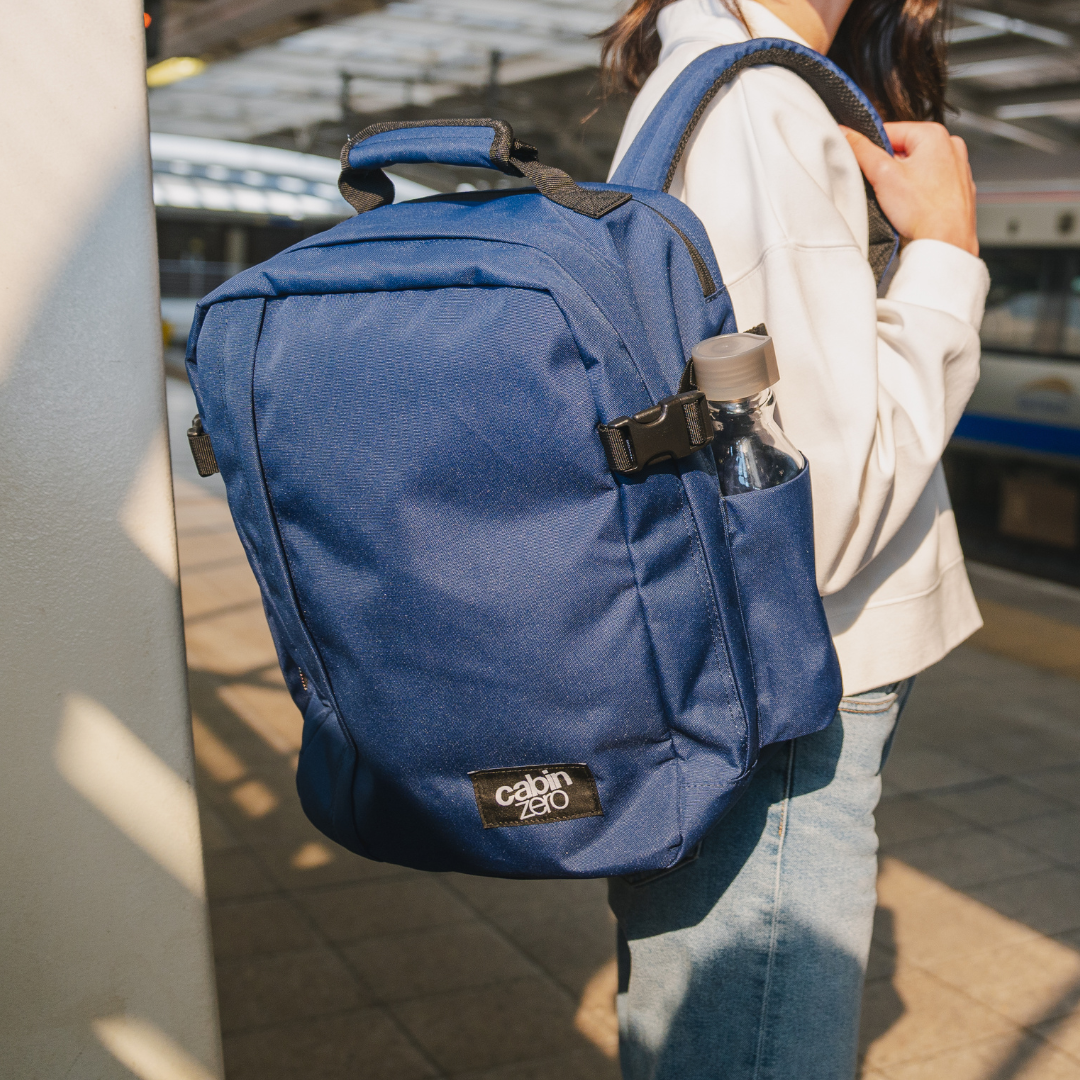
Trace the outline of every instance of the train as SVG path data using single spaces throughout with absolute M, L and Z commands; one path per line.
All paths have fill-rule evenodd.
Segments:
M 1080 239 L 1080 181 L 981 182 L 978 195 L 978 231 L 982 256 L 990 271 L 991 285 L 982 326 L 982 368 L 979 382 L 945 454 L 944 465 L 963 547 L 969 558 L 1077 586 L 1080 582 Z
M 943 459 L 962 544 L 970 558 L 1080 587 L 1080 182 L 981 183 L 978 204 L 979 238 L 992 280 L 982 331 L 983 354 L 981 378 Z M 186 338 L 197 299 L 240 270 L 342 220 L 353 212 L 337 191 L 338 162 L 288 150 L 188 136 L 153 133 L 151 147 L 159 245 L 162 315 L 167 364 L 179 371 L 179 348 Z M 398 201 L 434 194 L 433 189 L 400 176 L 393 176 Z
M 193 136 L 153 132 L 150 137 L 153 189 L 157 226 L 163 337 L 168 361 L 175 363 L 175 351 L 185 343 L 197 300 L 235 274 L 354 214 L 337 189 L 340 164 L 335 160 L 284 149 Z M 395 202 L 435 194 L 434 189 L 394 174 Z

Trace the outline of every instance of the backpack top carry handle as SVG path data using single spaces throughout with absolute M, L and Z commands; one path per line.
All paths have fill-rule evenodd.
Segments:
M 495 169 L 509 175 L 529 178 L 543 196 L 560 205 L 596 220 L 630 200 L 630 193 L 580 188 L 566 172 L 538 163 L 536 149 L 515 139 L 511 125 L 502 119 L 457 119 L 376 123 L 347 140 L 342 152 L 339 188 L 343 196 L 360 214 L 393 202 L 394 188 L 382 167 L 393 164 L 422 162 Z
M 813 50 L 790 40 L 761 38 L 733 46 L 721 46 L 703 53 L 683 70 L 654 107 L 611 179 L 611 183 L 668 191 L 699 122 L 715 96 L 747 68 L 764 65 L 783 66 L 801 76 L 822 99 L 837 122 L 861 133 L 892 154 L 892 148 L 880 119 L 868 99 L 834 63 Z M 872 188 L 866 184 L 869 228 L 869 261 L 879 284 L 890 266 L 898 246 L 898 236 L 880 208 Z

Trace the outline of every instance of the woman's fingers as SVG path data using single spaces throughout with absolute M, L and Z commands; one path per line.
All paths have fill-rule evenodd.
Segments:
M 951 137 L 948 131 L 943 125 L 931 122 L 888 122 L 883 125 L 896 154 L 905 157 L 943 146 Z
M 846 127 L 842 129 L 861 169 L 874 190 L 882 210 L 905 240 L 935 239 L 956 245 L 974 254 L 979 253 L 975 224 L 975 195 L 966 146 L 961 139 L 951 136 L 943 125 L 923 122 L 886 123 L 885 128 L 896 154 L 891 156 L 864 136 Z
M 841 124 L 841 129 L 853 151 L 860 168 L 872 185 L 876 184 L 885 170 L 892 166 L 893 158 L 884 150 L 875 144 L 865 136 Z
M 883 124 L 894 152 L 899 155 L 907 155 L 913 148 L 909 141 L 913 144 L 917 141 L 917 125 L 907 122 L 893 122 Z

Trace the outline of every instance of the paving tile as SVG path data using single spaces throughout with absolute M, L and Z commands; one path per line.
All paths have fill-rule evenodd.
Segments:
M 190 622 L 216 613 L 246 605 L 254 609 L 253 613 L 261 614 L 261 596 L 256 579 L 247 564 L 231 558 L 228 562 L 197 572 L 186 572 L 182 579 L 182 596 L 184 617 Z
M 1017 922 L 1045 934 L 1054 935 L 1080 928 L 1080 873 L 1070 869 L 1054 869 L 1048 871 L 971 890 L 972 898 Z
M 881 795 L 882 799 L 886 799 L 896 797 L 905 793 L 899 788 L 893 786 L 884 775 L 882 779 Z
M 985 625 L 969 639 L 969 645 L 1041 670 L 1053 672 L 1080 680 L 1080 628 L 1028 611 L 985 598 L 979 602 Z
M 582 989 L 575 1014 L 574 1025 L 577 1031 L 583 1035 L 610 1060 L 616 1060 L 619 1055 L 619 1023 L 617 1011 L 618 974 L 616 956 L 612 955 L 608 962 L 595 971 Z
M 891 978 L 896 966 L 896 956 L 894 951 L 877 941 L 873 941 L 871 945 L 865 979 L 869 982 L 884 978 Z
M 1063 738 L 1059 733 L 1044 731 L 1036 716 L 1032 724 L 1019 707 L 1015 716 L 993 718 L 984 715 L 985 726 L 981 727 L 975 723 L 970 723 L 970 730 L 957 740 L 956 753 L 965 761 L 992 774 L 1014 777 L 1024 773 L 1049 767 L 1080 757 L 1080 740 L 1075 733 Z
M 415 876 L 418 872 L 388 863 L 375 862 L 356 855 L 321 835 L 299 841 L 295 839 L 256 844 L 253 849 L 269 875 L 281 886 L 288 889 L 306 889 L 361 882 L 386 878 Z
M 1080 1063 L 1039 1039 L 1021 1034 L 981 1041 L 920 1060 L 892 1066 L 881 1074 L 889 1080 L 1080 1080 Z
M 282 898 L 260 898 L 211 905 L 211 922 L 215 955 L 220 958 L 299 950 L 316 946 L 317 939 L 306 919 L 289 900 Z
M 218 960 L 216 967 L 219 1005 L 223 1032 L 227 1034 L 244 1029 L 339 1013 L 372 1003 L 370 997 L 339 957 L 323 947 L 309 950 L 239 958 Z
M 251 768 L 272 767 L 287 764 L 287 757 L 274 750 L 217 698 L 217 689 L 222 680 L 218 676 L 189 669 L 189 690 L 193 711 L 197 715 L 205 730 L 236 759 L 244 772 Z M 198 772 L 199 780 L 210 780 L 220 786 L 234 782 L 229 773 L 235 774 L 236 770 L 222 769 L 222 763 L 217 761 L 217 770 L 211 770 L 204 751 Z M 202 750 L 208 749 L 204 739 Z
M 927 797 L 912 795 L 902 795 L 881 800 L 875 812 L 876 829 L 880 845 L 885 848 L 905 842 L 924 840 L 966 828 L 968 824 L 947 811 L 932 804 Z
M 1062 812 L 1065 808 L 1061 801 L 1044 795 L 1014 780 L 1003 780 L 950 793 L 926 796 L 927 801 L 940 810 L 982 826 L 998 826 Z
M 906 963 L 921 964 L 930 960 L 976 953 L 1034 938 L 1039 927 L 1029 927 L 1009 912 L 1001 912 L 966 894 L 953 889 L 892 857 L 885 857 L 878 881 L 879 912 L 875 924 L 875 939 L 887 948 L 895 949 Z M 1015 880 L 1004 885 L 1015 886 Z
M 1037 579 L 1011 571 L 970 560 L 966 566 L 976 597 L 981 601 L 985 598 L 1075 626 L 1080 626 L 1080 590 L 1054 582 Z
M 375 935 L 392 934 L 475 920 L 474 913 L 432 876 L 421 876 L 381 880 L 350 886 L 295 893 L 297 900 L 327 937 L 334 942 L 348 942 Z
M 177 508 L 177 530 L 186 533 L 213 531 L 233 530 L 232 517 L 225 499 L 209 495 L 195 485 L 179 478 L 174 477 L 174 496 Z
M 859 1054 L 862 1059 L 869 1049 L 887 1036 L 908 1010 L 893 981 L 896 973 L 895 963 L 888 977 L 866 982 L 864 986 L 861 1003 L 859 1035 Z M 864 1060 L 865 1068 L 873 1067 Z
M 201 836 L 204 853 L 223 851 L 237 847 L 241 842 L 230 829 L 220 814 L 206 804 L 206 799 L 199 799 L 199 813 Z
M 299 810 L 290 762 L 299 737 L 299 717 L 283 687 L 256 588 L 223 502 L 192 485 L 180 485 L 177 505 L 193 702 L 208 730 L 234 759 L 228 777 L 200 768 L 199 790 L 229 1080 L 373 1080 L 421 1077 L 449 1075 L 462 1080 L 615 1080 L 614 1030 L 609 999 L 613 930 L 604 881 L 506 881 L 455 875 L 430 876 L 357 858 L 318 834 Z M 1036 934 L 1080 930 L 1080 872 L 1046 867 L 1045 858 L 1079 862 L 1080 808 L 1080 690 L 1075 683 L 972 648 L 960 648 L 919 679 L 885 775 L 877 826 L 885 852 L 864 1012 L 865 1042 L 874 1044 L 860 1076 L 870 1080 L 1080 1080 L 1079 932 L 1052 940 Z M 252 798 L 244 808 L 236 790 L 250 781 L 263 785 L 274 805 Z M 343 946 L 348 966 L 322 946 L 309 921 Z M 1019 1023 L 1033 1024 L 1052 1046 L 1018 1030 Z M 367 983 L 396 1013 L 374 1006 Z
M 606 906 L 598 911 L 590 906 L 572 907 L 550 911 L 541 916 L 501 916 L 495 920 L 514 944 L 557 981 L 575 995 L 580 994 L 587 983 L 615 954 L 615 922 Z
M 440 1067 L 451 1073 L 476 1071 L 586 1048 L 588 1043 L 573 1028 L 574 1006 L 565 994 L 544 978 L 532 978 L 419 999 L 389 1007 L 397 1018 Z
M 283 755 L 299 752 L 302 743 L 303 719 L 287 689 L 241 682 L 221 686 L 217 691 L 220 700 L 274 750 Z
M 212 566 L 217 566 L 226 560 L 235 560 L 241 567 L 248 568 L 246 556 L 241 542 L 234 529 L 218 528 L 184 529 L 179 533 L 178 546 L 180 557 L 180 564 L 185 573 L 190 576 Z
M 234 783 L 242 779 L 246 775 L 247 767 L 241 758 L 203 722 L 199 716 L 193 713 L 191 719 L 194 753 L 196 763 L 205 773 L 208 779 L 223 785 Z
M 208 792 L 214 807 L 240 839 L 251 845 L 274 844 L 292 844 L 296 850 L 305 843 L 323 841 L 323 836 L 305 815 L 299 801 L 291 768 L 273 767 L 251 768 L 241 784 Z M 261 792 L 260 798 L 248 797 L 256 784 Z M 273 805 L 260 803 L 267 793 L 274 799 Z
M 955 888 L 965 888 L 1047 869 L 1051 864 L 1048 859 L 992 833 L 970 829 L 963 832 L 954 832 L 935 838 L 896 845 L 888 850 L 889 854 Z
M 933 791 L 992 778 L 992 774 L 940 751 L 924 747 L 899 745 L 893 748 L 882 774 L 892 790 L 907 793 Z
M 937 1053 L 993 1036 L 1019 1034 L 1019 1028 L 998 1013 L 976 1002 L 922 970 L 901 963 L 890 982 L 880 981 L 867 985 L 863 1005 L 863 1037 L 876 1036 L 866 1049 L 866 1065 L 887 1071 L 896 1064 L 925 1058 Z
M 382 1009 L 368 1008 L 352 1012 L 232 1035 L 224 1039 L 225 1072 L 229 1080 L 420 1080 L 438 1075 L 437 1071 Z
M 195 669 L 225 675 L 240 675 L 276 662 L 276 654 L 270 632 L 260 611 L 259 618 L 253 617 L 254 605 L 253 608 L 227 612 L 217 616 L 188 624 L 186 628 L 187 656 L 189 665 Z
M 605 1058 L 595 1050 L 570 1053 L 537 1061 L 519 1062 L 489 1070 L 454 1074 L 454 1080 L 619 1080 L 621 1076 L 617 1062 Z
M 1049 769 L 1024 775 L 1018 778 L 1020 783 L 1032 787 L 1041 792 L 1059 798 L 1080 808 L 1080 766 L 1073 765 L 1068 767 Z
M 533 979 L 538 974 L 536 966 L 501 936 L 483 924 L 459 923 L 451 926 L 402 934 L 371 937 L 344 949 L 343 954 L 379 1001 L 401 1001 L 422 996 L 520 979 Z
M 551 911 L 579 905 L 607 907 L 607 885 L 604 879 L 528 880 L 497 879 L 458 874 L 450 874 L 446 876 L 446 885 L 477 910 L 493 918 L 509 915 L 515 917 L 549 914 Z
M 1072 864 L 1080 864 L 1080 809 L 1066 813 L 999 827 L 996 831 L 1020 844 L 1033 848 L 1055 861 Z
M 1039 1025 L 1034 1029 L 1037 1034 L 1056 1048 L 1068 1054 L 1080 1064 L 1080 1008 L 1074 1007 L 1069 1013 Z M 1080 1068 L 1077 1075 L 1080 1076 Z
M 226 900 L 263 895 L 275 892 L 278 888 L 247 851 L 241 848 L 232 848 L 225 850 L 205 853 L 204 858 L 207 882 L 207 895 L 213 901 Z
M 924 962 L 924 967 L 943 981 L 1023 1026 L 1032 1026 L 1055 1018 L 1075 1008 L 1080 981 L 1080 952 L 1063 941 L 1042 936 L 1003 948 L 948 960 Z

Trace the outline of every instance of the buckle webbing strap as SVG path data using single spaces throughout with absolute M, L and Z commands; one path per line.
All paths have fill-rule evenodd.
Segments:
M 188 429 L 187 434 L 193 458 L 200 477 L 206 477 L 216 474 L 219 470 L 209 434 L 204 431 L 200 415 L 196 414 L 192 422 L 192 426 Z
M 597 426 L 610 468 L 614 471 L 629 475 L 639 474 L 649 465 L 661 460 L 683 458 L 701 449 L 713 440 L 714 429 L 705 394 L 697 389 L 660 400 L 658 404 L 629 417 L 621 417 L 606 425 Z

